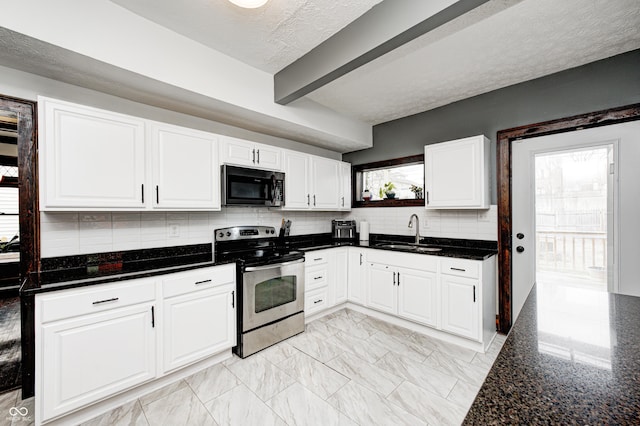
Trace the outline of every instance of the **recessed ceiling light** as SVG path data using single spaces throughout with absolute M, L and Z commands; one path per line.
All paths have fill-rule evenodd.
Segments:
M 268 0 L 228 0 L 232 3 L 240 7 L 247 8 L 257 8 L 262 6 L 267 3 Z

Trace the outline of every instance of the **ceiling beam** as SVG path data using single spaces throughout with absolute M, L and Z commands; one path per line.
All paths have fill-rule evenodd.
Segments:
M 288 66 L 274 75 L 274 98 L 276 103 L 285 105 L 323 86 L 357 68 L 449 22 L 489 1 L 490 0 L 439 0 L 435 1 L 413 0 L 384 0 L 334 35 Z

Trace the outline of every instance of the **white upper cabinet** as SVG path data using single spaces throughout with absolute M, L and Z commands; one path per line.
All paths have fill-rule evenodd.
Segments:
M 350 197 L 342 194 L 350 194 L 350 179 L 346 182 L 342 180 L 343 170 L 348 166 L 350 175 L 350 164 L 334 160 L 293 151 L 285 150 L 283 155 L 285 178 L 285 206 L 282 210 L 313 210 L 336 211 L 350 209 Z M 346 206 L 342 207 L 342 196 Z
M 340 176 L 340 162 L 334 160 L 317 157 L 313 157 L 311 165 L 312 169 L 312 176 L 311 180 L 312 186 L 312 207 L 321 210 L 338 210 L 340 206 L 339 200 L 341 191 Z
M 125 209 L 142 209 L 145 205 L 144 193 L 145 175 L 145 120 L 124 115 L 46 98 L 38 97 L 39 108 L 40 204 L 42 210 Z
M 427 209 L 485 209 L 490 207 L 489 183 L 490 155 L 490 140 L 482 135 L 462 139 L 425 146 L 425 205 Z
M 150 126 L 152 153 L 153 184 L 149 195 L 152 200 L 153 209 L 195 209 L 220 210 L 220 177 L 216 136 L 210 133 L 159 123 L 152 123 Z
M 351 180 L 351 163 L 341 162 L 340 165 L 340 188 L 341 190 L 339 202 L 340 202 L 339 208 L 340 210 L 349 211 L 351 210 L 352 195 L 351 187 L 352 189 Z
M 274 147 L 249 141 L 231 137 L 221 136 L 220 155 L 222 163 L 273 170 L 282 170 L 282 150 Z
M 40 119 L 40 144 L 39 148 L 41 211 L 91 211 L 164 209 L 171 210 L 220 210 L 220 184 L 217 135 L 51 99 L 39 97 Z
M 309 182 L 310 174 L 310 156 L 306 154 L 293 151 L 285 150 L 283 157 L 284 161 L 285 183 L 285 205 L 284 209 L 289 210 L 305 210 L 310 208 L 311 204 L 310 186 Z

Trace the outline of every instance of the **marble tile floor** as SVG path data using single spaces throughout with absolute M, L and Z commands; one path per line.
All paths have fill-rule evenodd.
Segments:
M 342 310 L 308 324 L 305 332 L 245 359 L 235 357 L 86 422 L 84 426 L 111 425 L 260 425 L 432 425 L 461 424 L 505 339 L 500 334 L 485 355 L 428 337 L 349 310 Z
M 7 390 L 19 388 L 21 383 L 21 346 L 20 313 L 20 299 L 17 297 L 0 299 L 0 393 Z

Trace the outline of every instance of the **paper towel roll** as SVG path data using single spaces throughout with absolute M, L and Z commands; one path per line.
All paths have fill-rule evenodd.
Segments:
M 361 221 L 360 223 L 360 227 L 359 240 L 362 241 L 369 241 L 369 223 L 365 221 Z

